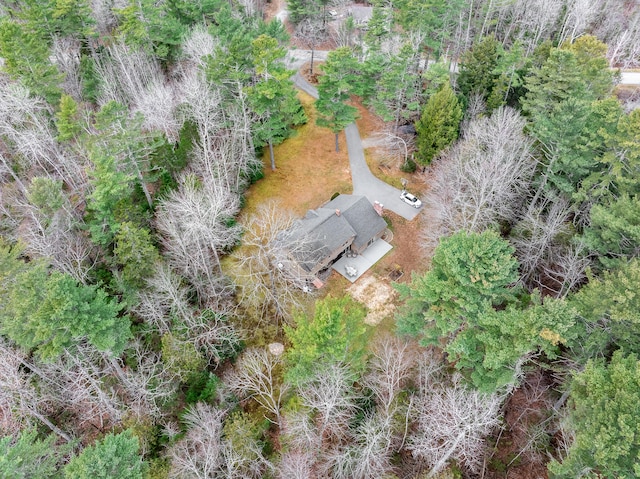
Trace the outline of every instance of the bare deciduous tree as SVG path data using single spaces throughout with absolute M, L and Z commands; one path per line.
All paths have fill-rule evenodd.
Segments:
M 320 370 L 300 387 L 298 392 L 302 403 L 314 413 L 314 423 L 318 432 L 318 436 L 324 440 L 339 440 L 347 438 L 350 434 L 349 425 L 357 409 L 356 402 L 358 395 L 353 386 L 354 376 L 345 365 L 334 364 Z
M 314 463 L 322 446 L 322 439 L 312 419 L 308 410 L 303 410 L 285 414 L 281 422 L 282 439 L 288 445 L 290 450 L 298 453 L 314 451 Z
M 33 207 L 26 207 L 26 219 L 19 231 L 21 237 L 26 245 L 26 252 L 35 257 L 43 257 L 49 259 L 53 267 L 64 273 L 68 274 L 81 283 L 86 284 L 89 280 L 89 275 L 96 265 L 99 253 L 95 245 L 75 226 L 83 222 L 71 211 L 62 208 L 48 218 L 42 217 L 45 213 L 36 211 Z
M 169 476 L 173 478 L 183 478 L 188 477 L 202 479 L 212 479 L 218 477 L 218 471 L 223 463 L 223 452 L 222 431 L 225 412 L 204 403 L 199 402 L 190 408 L 184 416 L 184 420 L 187 430 L 186 435 L 169 449 L 168 454 L 171 461 L 171 468 Z
M 572 213 L 568 202 L 560 198 L 551 199 L 544 198 L 538 200 L 534 199 L 527 209 L 522 218 L 514 227 L 510 239 L 516 250 L 516 255 L 520 263 L 521 273 L 521 281 L 531 288 L 542 288 L 549 291 L 555 290 L 556 297 L 564 296 L 576 286 L 584 277 L 589 262 L 582 248 L 567 241 L 572 226 L 568 221 Z
M 67 37 L 54 37 L 52 48 L 52 53 L 55 59 L 55 63 L 59 70 L 64 75 L 63 90 L 77 101 L 82 100 L 82 80 L 80 74 L 81 43 L 79 39 Z
M 21 407 L 23 403 L 21 396 L 25 395 L 29 399 L 30 394 L 27 379 L 21 371 L 23 356 L 3 340 L 0 341 L 0 431 L 5 435 L 19 433 L 21 429 L 25 426 L 26 419 L 30 415 L 24 415 Z
M 505 408 L 511 410 L 510 414 L 506 414 L 505 420 L 506 424 L 510 429 L 513 440 L 518 446 L 518 453 L 510 462 L 508 466 L 518 461 L 525 463 L 529 462 L 542 465 L 548 461 L 546 449 L 556 426 L 557 415 L 549 412 L 554 409 L 551 390 L 551 383 L 542 370 L 536 370 L 527 374 L 518 390 L 508 400 L 514 402 Z
M 277 477 L 280 479 L 307 479 L 314 477 L 313 470 L 313 458 L 311 452 L 287 451 L 281 455 L 279 464 L 277 466 Z
M 496 394 L 488 395 L 469 388 L 463 384 L 459 376 L 454 378 L 451 384 L 436 383 L 432 373 L 422 374 L 419 397 L 414 401 L 416 428 L 410 435 L 407 446 L 414 456 L 427 462 L 430 467 L 430 478 L 441 471 L 450 459 L 455 459 L 459 465 L 472 472 L 478 472 L 485 452 L 484 438 L 499 426 L 499 414 L 503 399 Z
M 156 226 L 161 235 L 162 241 L 170 265 L 192 284 L 198 292 L 201 300 L 205 302 L 211 297 L 215 297 L 225 286 L 220 270 L 220 251 L 235 244 L 240 234 L 240 226 L 229 224 L 239 208 L 239 201 L 236 195 L 214 180 L 201 184 L 193 174 L 186 174 L 181 177 L 179 190 L 173 191 L 157 208 Z
M 67 353 L 60 362 L 43 369 L 52 373 L 45 376 L 50 380 L 56 377 L 57 387 L 50 387 L 58 391 L 57 397 L 77 406 L 75 412 L 83 421 L 96 425 L 105 419 L 109 419 L 115 423 L 125 416 L 141 421 L 156 420 L 164 416 L 162 404 L 175 394 L 177 382 L 167 374 L 159 353 L 136 341 L 131 344 L 127 354 L 129 361 L 128 365 L 124 366 L 122 359 L 97 351 L 88 345 L 79 345 L 76 351 Z M 87 415 L 87 410 L 101 411 L 109 415 L 102 417 Z
M 223 359 L 239 349 L 241 339 L 231 322 L 227 319 L 233 312 L 229 301 L 216 302 L 211 298 L 209 302 L 213 308 L 199 311 L 189 303 L 190 290 L 182 283 L 182 279 L 172 271 L 167 264 L 158 264 L 154 275 L 147 280 L 148 289 L 138 292 L 139 303 L 131 310 L 144 319 L 162 335 L 172 332 L 177 334 L 185 341 L 189 342 L 206 357 L 210 364 L 217 364 Z
M 101 91 L 98 104 L 103 105 L 111 101 L 130 106 L 134 106 L 138 98 L 142 96 L 149 85 L 163 77 L 161 69 L 155 59 L 141 49 L 135 50 L 120 42 L 109 45 L 102 55 L 95 57 L 96 62 L 95 69 L 100 81 Z
M 154 274 L 146 280 L 148 288 L 139 292 L 137 304 L 131 310 L 146 321 L 162 335 L 170 332 L 172 325 L 172 316 L 184 320 L 194 313 L 189 302 L 189 289 L 183 284 L 183 280 L 165 263 L 161 263 L 156 266 Z
M 213 178 L 218 178 L 217 183 L 225 186 L 232 192 L 238 194 L 246 184 L 246 173 L 261 168 L 261 163 L 256 157 L 253 142 L 252 123 L 254 119 L 246 102 L 246 95 L 240 82 L 232 82 L 228 84 L 213 84 L 204 77 L 204 73 L 197 68 L 186 68 L 179 84 L 180 97 L 183 101 L 183 109 L 185 116 L 195 124 L 198 132 L 199 140 L 192 151 L 194 171 L 201 172 L 205 180 L 213 182 Z M 223 89 L 228 90 L 226 95 L 235 99 L 231 102 L 223 102 Z
M 142 50 L 134 50 L 121 43 L 116 43 L 109 46 L 102 55 L 96 57 L 96 69 L 101 81 L 101 91 L 99 104 L 104 105 L 110 101 L 114 101 L 127 106 L 133 111 L 139 111 L 144 118 L 143 126 L 145 130 L 159 131 L 165 134 L 170 141 L 176 142 L 184 119 L 177 111 L 180 100 L 179 89 L 175 88 L 173 83 L 166 78 L 158 62 L 147 53 Z
M 311 54 L 309 70 L 309 74 L 313 76 L 314 57 L 316 48 L 327 39 L 328 31 L 325 23 L 322 18 L 313 18 L 309 17 L 302 20 L 297 26 L 294 35 L 308 47 L 311 51 Z
M 381 164 L 384 166 L 394 166 L 400 168 L 408 163 L 409 157 L 409 152 L 415 151 L 415 139 L 414 135 L 407 135 L 399 134 L 397 130 L 395 132 L 387 130 L 374 135 L 372 139 L 380 146 L 381 152 Z
M 519 211 L 527 196 L 536 162 L 532 155 L 532 141 L 522 131 L 525 121 L 514 109 L 500 108 L 489 118 L 482 117 L 472 121 L 460 142 L 446 155 L 435 162 L 432 169 L 434 180 L 425 201 L 433 210 L 438 227 L 431 226 L 425 235 L 429 244 L 436 243 L 439 237 L 459 230 L 480 231 L 499 221 L 515 222 L 518 218 Z
M 510 4 L 505 4 L 499 15 L 499 22 L 496 28 L 496 33 L 506 40 L 514 37 L 524 43 L 526 55 L 530 55 L 538 44 L 551 37 L 563 11 L 563 1 L 538 0 L 519 0 Z
M 240 303 L 255 310 L 260 321 L 274 315 L 279 319 L 287 319 L 293 310 L 301 304 L 301 296 L 307 285 L 307 276 L 303 274 L 293 258 L 306 252 L 314 246 L 303 238 L 296 238 L 291 229 L 296 219 L 291 212 L 283 210 L 277 202 L 269 202 L 259 206 L 256 215 L 250 218 L 242 242 L 243 246 L 235 251 L 232 255 L 235 261 L 230 272 L 239 289 Z
M 282 363 L 282 357 L 273 355 L 266 350 L 253 348 L 245 351 L 236 363 L 234 370 L 226 376 L 226 384 L 242 398 L 250 397 L 257 401 L 260 405 L 275 417 L 275 423 L 280 424 L 280 411 L 283 399 L 289 390 L 287 383 L 278 384 L 277 369 Z
M 11 177 L 16 188 L 17 188 L 18 192 L 24 194 L 26 191 L 26 187 L 21 178 L 17 174 L 14 168 L 12 160 L 9 155 L 7 155 L 0 151 L 0 179 L 2 179 L 2 184 L 6 187 L 9 183 L 6 177 Z
M 570 226 L 567 222 L 570 213 L 568 201 L 559 198 L 553 201 L 543 201 L 536 204 L 530 204 L 522 218 L 516 226 L 511 237 L 511 241 L 516 248 L 516 255 L 520 263 L 522 280 L 526 282 L 533 281 L 539 284 L 538 269 L 543 262 L 558 235 L 567 233 Z
M 393 336 L 384 338 L 376 343 L 373 348 L 373 356 L 369 362 L 369 370 L 363 381 L 372 391 L 381 412 L 386 416 L 391 416 L 394 411 L 394 404 L 398 395 L 406 385 L 407 380 L 411 378 L 417 363 L 418 355 L 410 343 Z
M 251 431 L 241 430 L 229 431 L 223 424 L 226 412 L 204 403 L 199 402 L 190 408 L 183 418 L 187 429 L 186 435 L 169 449 L 168 455 L 171 461 L 171 470 L 169 476 L 173 478 L 200 478 L 204 479 L 225 478 L 259 478 L 264 476 L 265 469 L 271 467 L 263 455 L 261 445 L 251 437 Z M 232 426 L 241 428 L 248 426 L 246 422 L 236 422 Z
M 47 376 L 42 373 L 36 365 L 28 363 L 24 354 L 0 337 L 0 410 L 8 415 L 2 419 L 2 426 L 10 430 L 17 426 L 23 427 L 33 420 L 37 420 L 66 441 L 71 441 L 72 437 L 51 421 L 48 416 L 53 410 L 54 406 L 52 399 L 45 388 L 44 392 L 37 384 L 37 378 L 43 379 Z
M 218 366 L 223 359 L 233 355 L 233 353 L 240 349 L 241 342 L 241 338 L 231 322 L 227 319 L 231 312 L 218 307 L 215 311 L 210 309 L 185 317 L 177 326 L 175 330 L 193 344 L 196 349 L 202 353 L 211 365 Z
M 257 17 L 262 15 L 267 2 L 264 0 L 240 0 L 239 3 L 243 8 L 245 14 L 250 17 Z
M 623 69 L 637 67 L 640 63 L 640 11 L 636 10 L 632 15 L 627 27 L 619 31 L 615 32 L 613 38 L 606 43 L 610 46 L 608 56 L 611 66 L 621 65 Z
M 89 345 L 81 344 L 75 348 L 73 352 L 67 351 L 55 362 L 41 365 L 40 369 L 44 376 L 40 384 L 47 385 L 48 394 L 58 403 L 60 408 L 73 415 L 73 426 L 79 436 L 89 428 L 95 428 L 101 431 L 108 430 L 119 424 L 125 414 L 126 408 L 122 398 L 117 395 L 115 388 L 108 386 L 109 382 L 107 378 L 111 375 L 111 371 L 104 362 L 100 353 Z
M 0 138 L 3 142 L 2 160 L 2 168 L 21 184 L 13 164 L 14 161 L 20 171 L 61 179 L 76 192 L 81 192 L 86 186 L 86 179 L 81 162 L 67 151 L 64 151 L 56 140 L 56 135 L 50 122 L 51 108 L 44 100 L 30 95 L 28 90 L 19 84 L 0 78 L 0 87 L 4 93 L 0 96 Z
M 138 419 L 151 418 L 156 420 L 164 415 L 162 404 L 175 395 L 177 384 L 175 380 L 168 375 L 160 354 L 138 341 L 134 341 L 131 345 L 130 353 L 134 363 L 132 367 L 123 368 L 120 358 L 106 357 L 114 373 L 121 381 L 126 397 L 125 401 L 131 413 Z
M 24 218 L 23 209 L 17 206 L 23 200 L 24 194 L 17 182 L 2 182 L 5 178 L 0 177 L 0 234 L 8 241 L 17 241 L 19 228 Z M 0 152 L 0 176 L 2 173 L 2 155 Z
M 353 17 L 347 17 L 346 19 L 340 20 L 338 24 L 335 28 L 331 28 L 331 37 L 337 48 L 338 47 L 353 47 L 357 40 L 357 35 L 356 26 L 353 20 Z
M 175 143 L 179 140 L 179 133 L 183 123 L 183 118 L 177 113 L 178 101 L 177 94 L 172 84 L 165 81 L 161 78 L 158 78 L 149 83 L 144 91 L 137 99 L 135 109 L 141 113 L 144 117 L 143 127 L 147 130 L 158 131 L 162 132 L 170 142 Z
M 183 99 L 187 115 L 197 126 L 201 143 L 204 145 L 212 144 L 208 136 L 222 128 L 222 110 L 221 106 L 222 100 L 219 89 L 213 85 L 209 84 L 203 76 L 203 73 L 196 69 L 191 69 L 185 73 L 179 85 L 181 96 Z
M 383 477 L 392 470 L 391 460 L 395 451 L 393 445 L 394 437 L 390 418 L 377 415 L 372 415 L 365 420 L 356 433 L 353 441 L 342 450 L 333 450 L 335 457 L 330 458 L 328 462 L 333 463 L 332 477 L 336 479 L 365 479 Z
M 218 41 L 211 36 L 203 25 L 195 25 L 190 34 L 185 40 L 182 45 L 182 50 L 185 57 L 197 67 L 204 67 L 206 63 L 202 60 L 209 55 L 213 55 L 218 44 Z
M 587 255 L 588 251 L 587 247 L 581 243 L 562 244 L 557 248 L 551 251 L 552 255 L 548 260 L 548 263 L 543 265 L 546 276 L 551 279 L 554 286 L 552 289 L 557 297 L 564 297 L 579 286 L 586 277 L 586 272 L 591 263 Z M 549 284 L 547 281 L 547 288 Z
M 231 415 L 225 424 L 224 433 L 223 465 L 219 477 L 245 479 L 260 479 L 265 476 L 266 471 L 274 469 L 272 465 L 264 456 L 263 451 L 263 445 L 255 436 L 255 431 L 251 422 L 245 417 L 241 415 L 237 416 Z
M 572 0 L 567 3 L 567 9 L 559 39 L 559 44 L 567 41 L 571 43 L 584 33 L 590 24 L 596 17 L 597 13 L 601 7 L 601 0 Z
M 353 386 L 354 376 L 344 365 L 335 364 L 317 371 L 310 379 L 297 386 L 301 407 L 295 412 L 284 415 L 281 422 L 282 439 L 288 446 L 289 454 L 280 465 L 279 471 L 282 477 L 294 477 L 301 471 L 312 470 L 315 477 L 335 477 L 342 472 L 352 471 L 352 451 L 343 449 L 355 439 L 350 426 L 358 409 L 356 404 L 358 395 Z
M 90 0 L 88 3 L 91 10 L 91 16 L 95 21 L 97 31 L 104 35 L 108 35 L 117 24 L 117 20 L 115 13 L 118 9 L 125 8 L 128 4 L 122 0 Z

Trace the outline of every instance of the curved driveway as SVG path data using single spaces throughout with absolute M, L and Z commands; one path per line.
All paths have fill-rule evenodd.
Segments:
M 415 218 L 421 209 L 414 208 L 400 200 L 401 190 L 390 185 L 374 176 L 369 169 L 364 156 L 364 151 L 358 129 L 355 123 L 351 123 L 345 128 L 345 132 L 353 189 L 353 194 L 366 196 L 372 204 L 375 200 L 383 204 L 385 208 L 390 210 L 408 220 Z M 292 79 L 298 88 L 317 99 L 318 95 L 317 89 L 309 83 L 297 72 Z M 295 66 L 292 62 L 288 64 Z
M 406 204 L 399 199 L 401 191 L 378 179 L 370 171 L 366 162 L 359 132 L 356 125 L 352 123 L 345 128 L 346 137 L 354 194 L 366 196 L 372 203 L 377 200 L 390 210 L 409 220 L 413 219 L 421 211 Z M 297 71 L 292 79 L 298 88 L 317 99 L 318 95 L 317 89 L 306 81 L 300 74 L 298 70 L 305 63 L 310 60 L 311 54 L 310 50 L 289 50 L 285 61 L 288 67 Z M 640 84 L 640 72 L 622 72 L 621 79 L 621 84 L 634 85 Z M 316 50 L 314 54 L 314 60 L 322 61 L 326 59 L 328 51 Z

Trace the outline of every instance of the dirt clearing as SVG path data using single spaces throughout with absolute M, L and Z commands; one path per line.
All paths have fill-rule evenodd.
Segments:
M 397 293 L 391 286 L 388 280 L 383 279 L 376 275 L 370 275 L 361 278 L 347 289 L 347 292 L 356 300 L 364 304 L 369 310 L 364 323 L 374 326 L 378 324 L 383 320 L 387 318 L 392 317 L 395 310 L 395 300 Z

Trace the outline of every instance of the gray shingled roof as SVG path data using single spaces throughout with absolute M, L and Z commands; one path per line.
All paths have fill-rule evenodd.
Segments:
M 351 226 L 356 232 L 356 237 L 353 244 L 358 249 L 365 245 L 378 234 L 386 229 L 387 225 L 384 219 L 376 213 L 371 204 L 366 197 L 353 195 L 340 195 L 323 207 L 329 209 L 337 209 L 341 211 L 341 215 L 345 217 Z
M 313 271 L 317 265 L 336 253 L 343 245 L 353 243 L 356 248 L 364 246 L 374 237 L 386 228 L 386 222 L 375 211 L 365 196 L 341 195 L 317 210 L 309 210 L 303 219 L 297 221 L 285 237 L 291 242 L 301 240 L 305 247 L 291 252 L 301 267 L 308 271 Z
M 350 243 L 352 239 L 356 237 L 356 233 L 344 216 L 337 216 L 335 210 L 321 209 L 308 211 L 303 219 L 296 221 L 289 237 L 291 241 L 300 241 L 303 246 L 298 250 L 292 251 L 297 261 L 306 271 L 312 271 L 317 265 L 328 257 L 342 245 Z

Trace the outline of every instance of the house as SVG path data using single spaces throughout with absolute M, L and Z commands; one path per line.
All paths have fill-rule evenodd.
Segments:
M 349 195 L 340 195 L 316 210 L 309 210 L 303 219 L 296 221 L 294 225 L 279 236 L 288 260 L 279 262 L 278 267 L 286 267 L 297 275 L 318 286 L 318 276 L 329 267 L 343 254 L 360 254 L 370 245 L 384 234 L 387 225 L 382 216 L 382 204 L 372 205 L 365 196 Z

